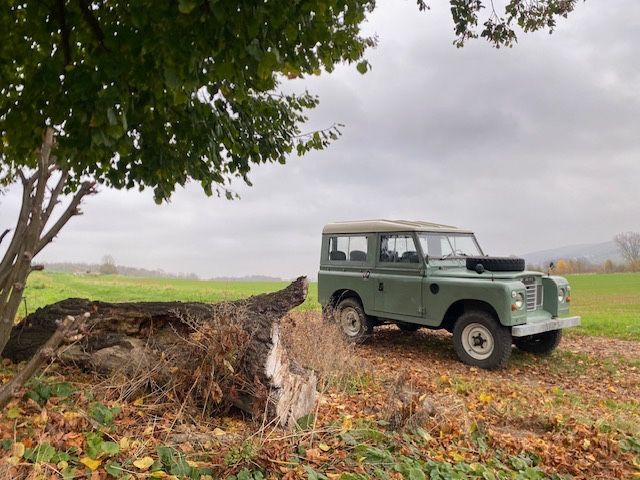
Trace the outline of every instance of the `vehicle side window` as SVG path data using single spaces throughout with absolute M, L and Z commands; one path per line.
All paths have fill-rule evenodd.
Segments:
M 368 244 L 366 236 L 340 236 L 338 237 L 330 237 L 329 246 L 329 260 L 338 261 L 347 261 L 362 262 L 366 261 L 367 257 Z
M 380 253 L 379 260 L 382 262 L 397 263 L 419 263 L 419 259 L 413 238 L 411 235 L 382 235 L 380 245 Z

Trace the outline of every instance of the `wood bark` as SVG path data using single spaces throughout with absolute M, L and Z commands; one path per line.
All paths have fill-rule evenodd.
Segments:
M 14 361 L 29 359 L 53 334 L 58 319 L 90 312 L 84 340 L 60 354 L 60 359 L 100 373 L 123 373 L 132 379 L 159 364 L 159 358 L 176 348 L 186 350 L 190 348 L 190 335 L 198 325 L 215 325 L 218 318 L 232 314 L 248 336 L 238 365 L 246 384 L 233 384 L 223 393 L 231 403 L 258 418 L 265 416 L 268 421 L 284 426 L 291 426 L 300 418 L 312 411 L 316 400 L 316 378 L 314 373 L 299 366 L 290 358 L 280 338 L 280 319 L 291 309 L 303 302 L 307 293 L 307 278 L 301 277 L 282 290 L 237 301 L 209 304 L 194 302 L 157 302 L 111 303 L 73 298 L 39 309 L 28 316 L 14 328 L 2 355 Z M 175 357 L 177 371 L 193 371 L 197 366 L 187 364 L 193 357 Z

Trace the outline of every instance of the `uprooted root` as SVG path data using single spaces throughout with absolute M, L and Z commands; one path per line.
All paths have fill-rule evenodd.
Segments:
M 226 413 L 241 395 L 248 394 L 256 398 L 260 386 L 246 377 L 242 367 L 243 354 L 252 335 L 241 326 L 242 310 L 237 307 L 218 311 L 215 318 L 204 321 L 188 314 L 180 314 L 179 318 L 186 329 L 173 330 L 171 339 L 163 338 L 154 344 L 148 343 L 147 348 L 153 355 L 153 361 L 143 363 L 135 373 L 116 369 L 102 386 L 115 391 L 120 400 L 143 394 L 150 396 L 155 403 L 178 402 L 182 408 L 194 413 L 213 415 Z

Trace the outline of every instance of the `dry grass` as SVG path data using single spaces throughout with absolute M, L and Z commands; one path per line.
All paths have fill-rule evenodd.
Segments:
M 324 391 L 330 386 L 339 386 L 346 387 L 364 379 L 370 370 L 367 363 L 358 353 L 354 344 L 348 342 L 344 337 L 338 325 L 326 320 L 316 312 L 294 312 L 287 316 L 282 323 L 283 341 L 289 353 L 301 366 L 315 371 L 318 377 L 320 390 Z

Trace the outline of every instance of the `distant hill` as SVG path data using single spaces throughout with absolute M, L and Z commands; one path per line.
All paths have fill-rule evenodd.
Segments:
M 573 260 L 584 260 L 589 263 L 594 264 L 600 264 L 607 260 L 610 260 L 616 263 L 623 263 L 623 260 L 613 240 L 608 242 L 588 244 L 582 244 L 566 246 L 558 248 L 528 253 L 522 256 L 528 264 L 539 265 L 545 265 L 552 261 L 557 261 L 558 259 Z

